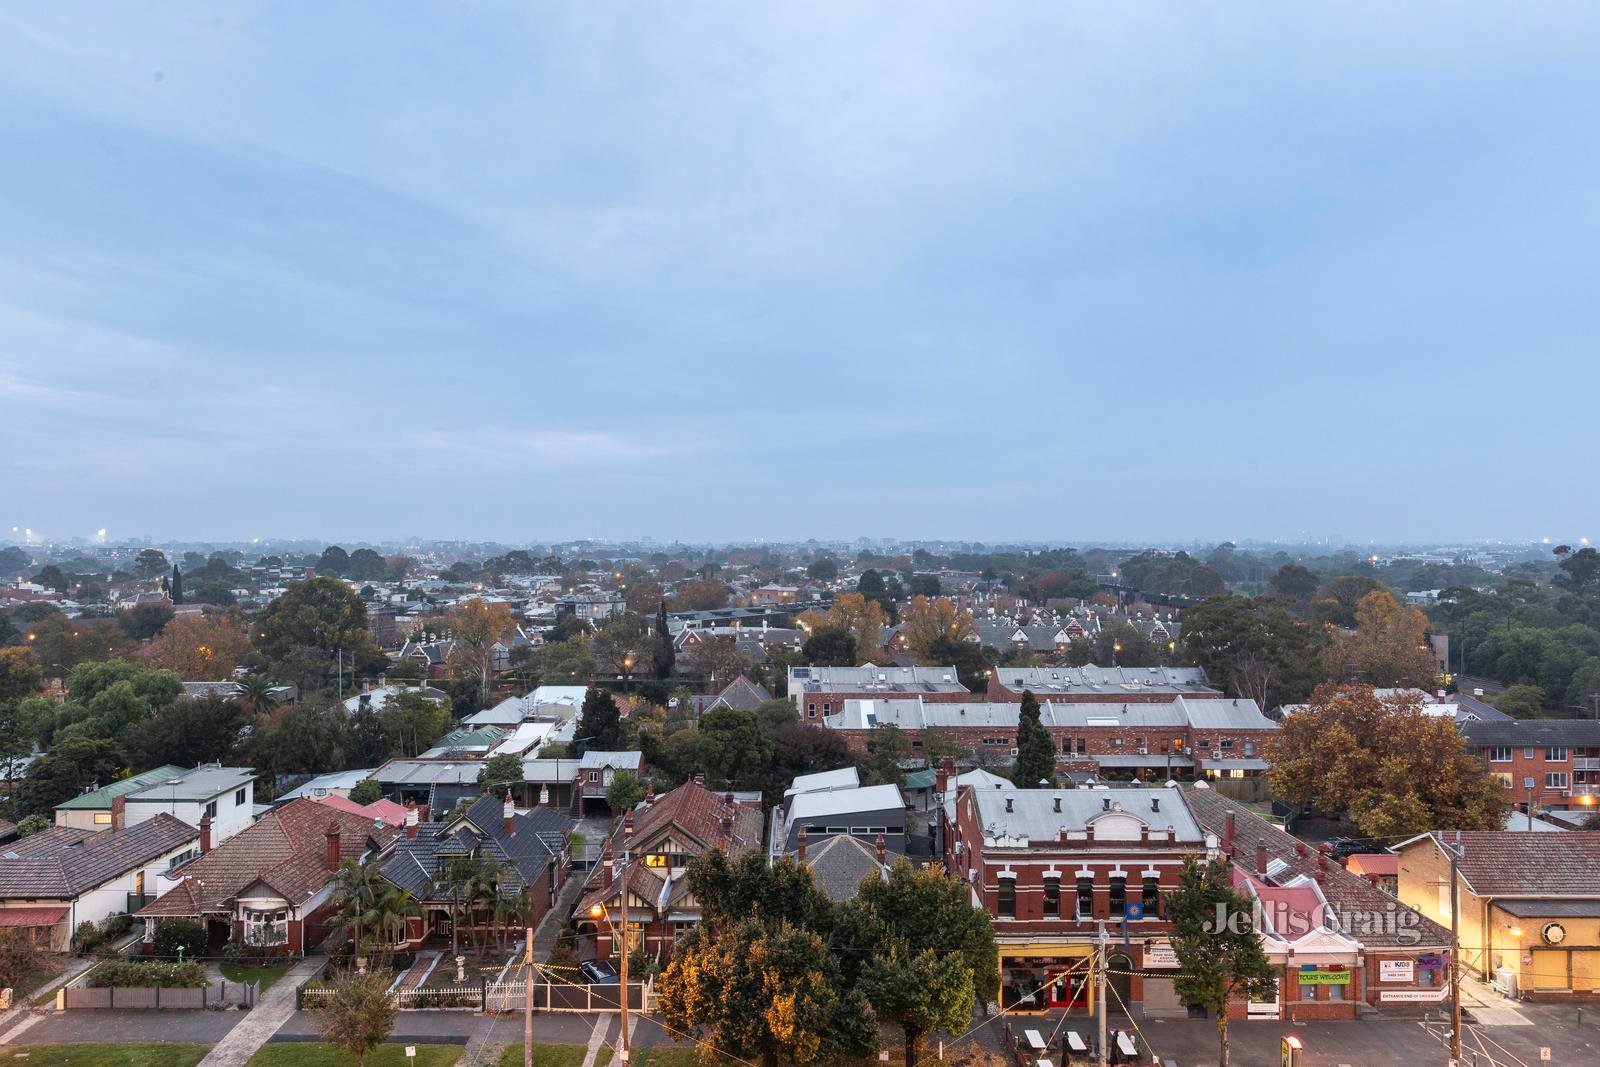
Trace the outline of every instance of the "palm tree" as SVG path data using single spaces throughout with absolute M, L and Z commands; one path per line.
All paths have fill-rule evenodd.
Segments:
M 235 698 L 256 717 L 269 713 L 278 705 L 279 701 L 272 691 L 275 687 L 267 678 L 257 674 L 251 674 L 237 681 L 238 692 Z
M 477 920 L 478 901 L 486 899 L 492 902 L 498 895 L 499 868 L 495 860 L 474 857 L 469 869 L 470 873 L 466 888 L 470 933 L 477 952 L 481 955 L 484 950 Z
M 452 933 L 451 950 L 451 957 L 459 956 L 460 905 L 465 893 L 469 879 L 470 857 L 458 856 L 447 860 L 442 867 L 441 872 L 443 883 L 449 894 Z
M 353 931 L 353 952 L 359 958 L 362 951 L 364 929 L 370 928 L 376 920 L 375 904 L 387 885 L 378 873 L 375 863 L 358 864 L 355 860 L 346 860 L 341 865 L 334 882 L 333 901 L 341 910 L 336 929 Z
M 374 928 L 379 935 L 385 961 L 391 958 L 395 948 L 405 941 L 408 919 L 420 915 L 420 907 L 410 891 L 402 888 L 387 886 L 376 899 L 372 911 Z
M 507 938 L 508 928 L 521 925 L 525 912 L 524 906 L 525 898 L 523 894 L 508 895 L 501 893 L 496 896 L 494 912 L 498 938 L 497 942 L 501 950 L 505 948 Z

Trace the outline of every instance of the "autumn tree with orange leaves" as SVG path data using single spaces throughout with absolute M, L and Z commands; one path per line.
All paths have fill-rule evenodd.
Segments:
M 480 698 L 486 700 L 494 666 L 493 646 L 498 642 L 509 641 L 515 630 L 515 624 L 508 606 L 502 602 L 489 602 L 479 597 L 461 602 L 445 614 L 445 625 L 453 642 L 449 656 L 452 667 L 479 682 Z
M 173 617 L 160 634 L 138 653 L 153 666 L 174 671 L 184 681 L 209 681 L 226 679 L 250 651 L 250 639 L 242 618 L 236 611 L 220 614 L 203 615 L 186 613 Z
M 930 598 L 918 594 L 902 612 L 902 633 L 907 649 L 917 661 L 925 663 L 931 659 L 933 646 L 942 639 L 953 641 L 963 641 L 975 631 L 971 611 L 959 607 L 947 597 Z
M 1362 597 L 1355 610 L 1355 630 L 1338 633 L 1323 657 L 1327 676 L 1338 681 L 1359 681 L 1381 688 L 1405 687 L 1431 688 L 1439 673 L 1437 659 L 1426 638 L 1428 619 L 1417 607 L 1400 605 L 1388 590 L 1375 590 Z
M 809 631 L 832 628 L 848 630 L 856 640 L 858 663 L 867 663 L 879 657 L 882 644 L 882 632 L 888 620 L 880 604 L 859 593 L 845 593 L 836 597 L 826 614 L 808 610 L 798 618 L 802 626 Z

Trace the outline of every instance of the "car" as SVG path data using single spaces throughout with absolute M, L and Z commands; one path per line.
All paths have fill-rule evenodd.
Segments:
M 609 962 L 601 960 L 590 960 L 579 963 L 579 972 L 589 984 L 617 984 L 619 980 L 618 972 Z

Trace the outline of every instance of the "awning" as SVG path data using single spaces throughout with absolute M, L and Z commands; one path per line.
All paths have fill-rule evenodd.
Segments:
M 1204 764 L 1206 770 L 1253 770 L 1262 771 L 1266 770 L 1268 765 L 1266 759 L 1207 759 Z
M 1600 899 L 1542 899 L 1498 898 L 1493 900 L 1493 905 L 1507 914 L 1520 918 L 1534 919 L 1543 918 L 1591 918 L 1600 917 Z
M 1076 757 L 1084 760 L 1092 759 L 1102 767 L 1126 768 L 1130 767 L 1163 769 L 1167 767 L 1184 768 L 1193 766 L 1192 758 L 1179 755 L 1158 754 L 1150 755 L 1131 755 L 1107 754 L 1107 755 Z
M 69 910 L 67 906 L 51 907 L 0 908 L 0 927 L 42 927 L 55 925 L 65 918 Z

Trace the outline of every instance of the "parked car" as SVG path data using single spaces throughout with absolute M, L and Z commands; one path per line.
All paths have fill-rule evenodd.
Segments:
M 601 960 L 590 960 L 579 963 L 579 971 L 589 984 L 615 984 L 619 982 L 619 976 L 617 970 L 609 962 Z

